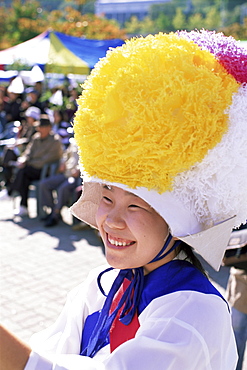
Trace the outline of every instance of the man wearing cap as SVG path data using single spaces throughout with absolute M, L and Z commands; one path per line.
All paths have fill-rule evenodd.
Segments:
M 36 131 L 35 122 L 39 120 L 41 112 L 39 108 L 35 107 L 29 107 L 25 113 L 26 119 L 22 121 L 21 125 L 18 128 L 18 132 L 17 137 L 14 143 L 11 140 L 11 145 L 6 145 L 4 149 L 3 162 L 2 167 L 3 165 L 3 175 L 6 187 L 8 188 L 10 183 L 13 176 L 13 161 L 15 162 L 20 154 L 24 151 L 27 145 Z
M 41 111 L 38 107 L 32 106 L 30 106 L 25 112 L 25 116 L 26 118 L 24 122 L 22 122 L 20 135 L 22 136 L 20 137 L 26 137 L 30 140 L 32 135 L 36 132 L 36 127 L 35 129 L 36 123 L 36 122 L 40 120 Z
M 23 154 L 18 158 L 17 165 L 19 170 L 14 181 L 9 190 L 9 195 L 11 195 L 13 191 L 18 191 L 21 196 L 20 208 L 15 211 L 15 215 L 23 216 L 28 214 L 27 208 L 28 190 L 30 183 L 35 180 L 39 180 L 43 166 L 47 163 L 58 161 L 62 155 L 62 146 L 59 137 L 51 132 L 51 125 L 50 121 L 46 115 L 41 115 L 41 117 L 37 124 L 36 128 L 38 132 L 34 135 Z

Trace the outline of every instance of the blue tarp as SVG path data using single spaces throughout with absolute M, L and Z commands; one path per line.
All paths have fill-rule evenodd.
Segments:
M 125 42 L 119 39 L 105 40 L 95 40 L 83 39 L 76 37 L 63 34 L 58 32 L 54 32 L 54 33 L 68 49 L 81 59 L 85 61 L 89 66 L 92 69 L 99 59 L 105 56 L 107 51 L 110 48 L 114 48 L 121 45 Z

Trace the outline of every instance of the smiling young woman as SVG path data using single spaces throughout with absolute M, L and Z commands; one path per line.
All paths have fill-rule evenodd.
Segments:
M 108 265 L 92 271 L 85 283 L 70 293 L 62 314 L 53 326 L 32 337 L 31 347 L 22 345 L 8 333 L 4 332 L 5 343 L 15 342 L 13 349 L 24 356 L 26 363 L 25 370 L 80 370 L 161 370 L 236 370 L 237 355 L 228 303 L 209 281 L 194 252 L 199 254 L 217 270 L 220 265 L 232 230 L 247 219 L 246 183 L 247 175 L 246 127 L 247 107 L 246 67 L 247 55 L 234 39 L 212 32 L 202 31 L 152 35 L 127 41 L 125 45 L 110 51 L 96 66 L 86 81 L 74 122 L 75 139 L 79 150 L 84 187 L 82 196 L 72 208 L 72 213 L 80 219 L 99 230 L 104 243 Z
M 114 186 L 110 187 L 104 186 L 102 192 L 102 198 L 96 216 L 96 222 L 104 243 L 105 247 L 106 258 L 109 264 L 115 268 L 122 269 L 144 267 L 155 257 L 162 248 L 168 236 L 168 226 L 162 217 L 142 199 L 129 192 Z M 174 257 L 174 252 L 171 256 L 167 256 L 165 260 L 158 261 L 161 265 Z M 151 264 L 147 271 L 153 270 Z M 168 247 L 171 247 L 172 239 Z

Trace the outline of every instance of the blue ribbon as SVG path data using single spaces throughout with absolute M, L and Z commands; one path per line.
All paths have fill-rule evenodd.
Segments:
M 102 275 L 114 269 L 113 268 L 109 268 L 100 273 L 97 280 L 100 291 L 107 297 L 100 313 L 99 318 L 89 339 L 88 345 L 81 353 L 81 355 L 91 357 L 91 358 L 103 347 L 113 322 L 122 307 L 122 310 L 119 319 L 124 325 L 129 325 L 133 318 L 137 309 L 143 289 L 144 281 L 144 276 L 143 267 L 132 269 L 124 269 L 120 271 L 113 284 L 107 296 L 102 288 L 101 281 Z M 152 263 L 161 260 L 174 250 L 180 244 L 180 240 L 176 241 L 170 250 L 165 253 L 164 252 L 168 246 L 172 238 L 170 232 L 163 247 L 153 260 L 148 263 Z M 131 281 L 121 298 L 115 310 L 110 315 L 110 310 L 114 297 L 119 290 L 125 278 Z

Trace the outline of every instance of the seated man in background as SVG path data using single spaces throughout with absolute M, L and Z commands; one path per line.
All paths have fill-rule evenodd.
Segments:
M 63 206 L 67 205 L 73 194 L 78 185 L 78 181 L 80 177 L 80 172 L 78 162 L 78 158 L 77 147 L 73 139 L 70 139 L 70 144 L 67 149 L 64 153 L 63 159 L 59 167 L 58 172 L 56 175 L 43 179 L 40 183 L 39 192 L 40 190 L 40 198 L 41 206 L 44 207 L 45 206 L 51 209 L 51 213 L 44 217 L 46 227 L 51 227 L 56 225 L 61 217 L 60 213 Z M 56 190 L 56 197 L 54 198 L 53 190 Z
M 22 119 L 20 128 L 19 129 L 18 138 L 27 138 L 28 143 L 30 141 L 32 136 L 36 133 L 36 126 L 37 126 L 36 122 L 40 120 L 41 113 L 40 109 L 34 106 L 30 106 L 25 112 L 25 119 Z
M 13 168 L 14 170 L 13 161 L 15 165 L 16 160 L 26 148 L 27 144 L 31 141 L 32 137 L 36 132 L 36 128 L 35 126 L 36 122 L 40 119 L 40 109 L 36 107 L 29 107 L 25 113 L 25 117 L 18 128 L 18 133 L 14 143 L 12 141 L 4 147 L 2 165 L 3 169 L 2 173 L 4 181 L 5 186 L 8 190 L 13 178 Z
M 13 182 L 10 186 L 8 193 L 11 195 L 13 191 L 17 191 L 21 196 L 20 208 L 15 211 L 15 215 L 23 216 L 28 214 L 27 205 L 29 186 L 32 181 L 40 179 L 41 172 L 43 167 L 46 163 L 58 161 L 62 156 L 62 145 L 58 135 L 54 135 L 51 131 L 51 125 L 50 121 L 46 115 L 41 115 L 40 121 L 37 122 L 36 128 L 38 132 L 34 134 L 32 139 L 23 153 L 17 160 L 16 165 L 19 169 Z

